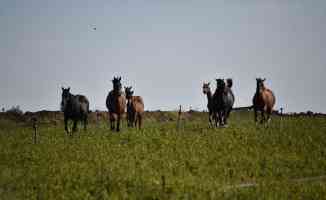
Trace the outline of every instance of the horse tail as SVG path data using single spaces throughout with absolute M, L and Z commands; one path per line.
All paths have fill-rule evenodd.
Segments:
M 231 88 L 233 84 L 233 80 L 230 78 L 226 80 L 227 84 L 227 87 Z
M 89 100 L 85 97 L 84 96 L 86 107 L 86 114 L 89 114 L 91 112 L 89 106 Z
M 88 114 L 92 112 L 91 111 L 89 108 L 89 102 L 87 105 L 87 112 Z

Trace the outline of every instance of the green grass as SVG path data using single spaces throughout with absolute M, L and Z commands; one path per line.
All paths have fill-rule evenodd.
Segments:
M 252 113 L 232 113 L 229 128 L 208 129 L 207 116 L 195 113 L 191 121 L 183 121 L 181 130 L 177 131 L 175 122 L 167 122 L 161 123 L 151 117 L 146 120 L 144 129 L 140 131 L 125 128 L 125 123 L 121 133 L 112 133 L 104 122 L 100 127 L 92 124 L 87 132 L 80 131 L 72 138 L 64 134 L 63 125 L 53 126 L 44 124 L 39 127 L 38 143 L 34 145 L 32 139 L 33 129 L 26 125 L 18 125 L 9 121 L 0 121 L 0 199 L 321 199 L 326 198 L 326 180 L 320 180 L 308 182 L 294 182 L 293 179 L 326 175 L 326 118 L 284 118 L 280 124 L 280 118 L 274 117 L 269 127 L 257 126 L 253 123 Z M 244 183 L 257 183 L 256 187 L 234 188 L 230 187 Z

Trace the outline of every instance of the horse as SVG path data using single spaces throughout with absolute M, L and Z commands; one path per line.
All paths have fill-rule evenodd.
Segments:
M 132 87 L 125 87 L 125 91 L 127 102 L 127 116 L 128 126 L 133 128 L 134 124 L 137 129 L 137 123 L 140 130 L 142 126 L 142 119 L 144 111 L 144 105 L 143 98 L 140 96 L 133 96 L 134 91 L 132 91 Z
M 275 98 L 274 93 L 269 89 L 265 87 L 264 82 L 267 79 L 256 78 L 256 91 L 253 98 L 254 118 L 256 119 L 254 119 L 257 124 L 258 120 L 257 113 L 259 111 L 261 111 L 261 123 L 264 123 L 265 119 L 265 111 L 267 114 L 267 121 L 268 123 L 271 119 L 270 117 L 274 106 L 276 101 Z
M 210 82 L 206 83 L 204 81 L 202 91 L 203 89 L 203 94 L 205 94 L 207 98 L 207 105 L 209 117 L 209 123 L 211 127 L 214 127 L 212 120 L 213 119 L 215 123 L 214 123 L 216 127 L 217 125 L 217 120 L 216 111 L 214 105 L 213 96 L 210 87 Z
M 116 123 L 116 131 L 119 132 L 120 130 L 120 122 L 122 117 L 125 112 L 126 108 L 126 100 L 125 95 L 122 90 L 121 79 L 121 77 L 116 77 L 112 80 L 113 86 L 113 90 L 111 90 L 107 96 L 106 100 L 106 104 L 109 114 L 109 118 L 110 122 L 111 130 L 115 130 L 115 121 Z
M 233 83 L 232 79 L 227 79 L 225 84 L 224 79 L 216 79 L 217 86 L 215 92 L 213 96 L 213 100 L 214 102 L 213 104 L 218 115 L 219 126 L 227 126 L 227 120 L 233 107 L 235 99 L 234 95 L 231 89 L 233 84 Z
M 68 122 L 69 119 L 73 121 L 73 127 L 72 132 L 76 132 L 77 128 L 77 122 L 81 120 L 84 124 L 84 129 L 86 132 L 87 128 L 88 119 L 89 107 L 89 102 L 87 98 L 83 95 L 74 95 L 70 93 L 70 86 L 66 89 L 62 87 L 62 93 L 61 110 L 64 114 L 64 118 L 65 130 L 69 135 L 68 124 L 67 126 Z

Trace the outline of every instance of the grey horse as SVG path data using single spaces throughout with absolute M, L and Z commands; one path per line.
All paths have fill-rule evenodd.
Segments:
M 216 79 L 217 85 L 216 90 L 213 96 L 214 106 L 216 111 L 217 111 L 219 123 L 219 126 L 225 126 L 227 125 L 227 121 L 234 104 L 235 98 L 233 93 L 231 89 L 233 84 L 233 83 L 232 79 L 227 79 L 226 84 L 224 80 L 225 79 Z
M 61 111 L 64 112 L 64 118 L 65 130 L 68 134 L 69 133 L 68 126 L 68 120 L 72 120 L 73 122 L 73 127 L 72 131 L 75 132 L 77 131 L 77 122 L 80 121 L 84 123 L 84 130 L 87 130 L 88 117 L 89 109 L 89 102 L 87 98 L 85 96 L 81 95 L 74 95 L 70 93 L 70 87 L 66 89 L 62 87 L 62 96 L 61 107 Z

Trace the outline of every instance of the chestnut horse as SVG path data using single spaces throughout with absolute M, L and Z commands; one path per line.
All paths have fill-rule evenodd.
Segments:
M 144 103 L 142 97 L 138 96 L 133 96 L 134 91 L 130 90 L 133 88 L 131 87 L 125 87 L 125 91 L 127 102 L 127 116 L 128 126 L 133 128 L 134 124 L 137 129 L 137 123 L 140 130 L 142 126 L 142 119 L 144 111 Z
M 227 120 L 233 107 L 235 99 L 234 95 L 231 89 L 233 84 L 233 83 L 232 79 L 227 79 L 226 84 L 224 80 L 225 79 L 216 79 L 217 83 L 216 91 L 215 92 L 213 96 L 214 104 L 215 109 L 218 115 L 219 126 L 227 126 Z
M 120 122 L 122 117 L 125 112 L 126 106 L 126 99 L 124 94 L 122 90 L 121 79 L 121 77 L 115 77 L 112 81 L 113 85 L 113 90 L 111 90 L 107 96 L 106 101 L 106 105 L 108 109 L 109 113 L 109 118 L 110 122 L 111 130 L 115 130 L 115 120 L 116 122 L 116 131 L 119 132 L 120 130 Z
M 203 89 L 203 94 L 205 94 L 207 98 L 207 105 L 209 117 L 209 123 L 211 127 L 217 126 L 217 119 L 216 112 L 214 104 L 213 97 L 210 87 L 210 83 L 205 83 L 204 81 L 202 91 Z M 214 120 L 214 126 L 212 121 L 212 120 Z
M 267 122 L 271 121 L 270 120 L 270 116 L 273 110 L 273 108 L 275 104 L 275 97 L 272 91 L 269 89 L 265 87 L 264 82 L 267 79 L 256 78 L 256 90 L 255 94 L 253 98 L 253 104 L 255 121 L 257 124 L 257 112 L 260 111 L 261 111 L 261 117 L 262 115 L 261 123 L 262 123 L 266 120 L 265 117 L 265 111 L 267 114 Z

